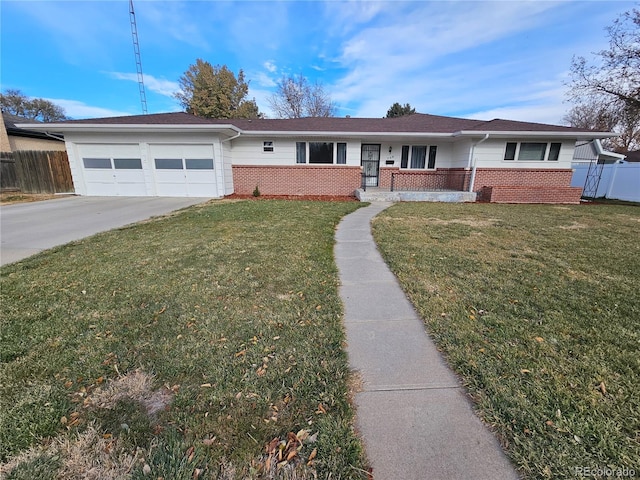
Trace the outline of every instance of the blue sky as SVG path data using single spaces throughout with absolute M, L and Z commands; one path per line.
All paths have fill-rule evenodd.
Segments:
M 623 12 L 638 6 L 637 2 L 595 1 L 500 1 L 496 2 L 410 1 L 182 1 L 134 0 L 149 114 L 180 110 L 172 95 L 178 87 L 178 79 L 197 58 L 238 71 L 242 69 L 250 83 L 250 98 L 255 98 L 261 111 L 269 115 L 268 99 L 282 75 L 304 75 L 312 82 L 319 81 L 337 104 L 339 116 L 382 117 L 394 102 L 410 103 L 418 112 L 484 119 L 500 118 L 558 124 L 570 106 L 566 101 L 568 74 L 573 54 L 593 58 L 592 53 L 607 47 L 605 28 Z M 1 89 L 15 88 L 32 97 L 42 97 L 61 105 L 72 118 L 87 118 L 141 113 L 127 0 L 97 1 L 0 1 L 1 32 Z

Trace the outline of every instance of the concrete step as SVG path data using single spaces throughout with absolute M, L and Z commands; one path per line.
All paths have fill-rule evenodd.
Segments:
M 415 202 L 441 202 L 452 203 L 475 202 L 477 198 L 477 192 L 445 191 L 392 191 L 369 188 L 365 191 L 361 189 L 356 190 L 356 197 L 363 202 L 396 202 L 400 201 Z

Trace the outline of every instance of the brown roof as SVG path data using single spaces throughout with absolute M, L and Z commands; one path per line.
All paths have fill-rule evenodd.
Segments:
M 345 132 L 382 133 L 386 132 L 399 133 L 436 133 L 449 134 L 462 131 L 493 132 L 526 131 L 541 132 L 585 132 L 585 130 L 571 127 L 497 119 L 486 121 L 416 113 L 400 117 L 386 118 L 314 117 L 287 119 L 214 119 L 199 117 L 183 112 L 166 113 L 64 121 L 58 124 L 126 125 L 232 125 L 244 131 L 297 132 Z
M 62 124 L 90 124 L 94 125 L 98 124 L 111 125 L 185 125 L 210 124 L 210 119 L 199 117 L 183 112 L 175 112 L 171 113 L 166 113 L 126 116 L 73 120 L 69 120 L 62 122 L 55 122 Z

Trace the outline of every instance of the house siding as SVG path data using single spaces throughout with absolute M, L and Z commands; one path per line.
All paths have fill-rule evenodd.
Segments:
M 520 138 L 508 138 L 490 139 L 474 147 L 474 160 L 477 167 L 515 169 L 524 169 L 528 168 L 543 169 L 547 169 L 570 168 L 572 162 L 575 146 L 575 140 L 554 140 L 547 137 L 533 138 Z M 504 157 L 507 142 L 542 142 L 546 143 L 555 142 L 562 144 L 558 161 L 505 161 Z

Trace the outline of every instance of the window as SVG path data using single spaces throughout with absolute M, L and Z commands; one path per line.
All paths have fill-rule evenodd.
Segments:
M 347 144 L 345 143 L 337 143 L 337 164 L 346 164 L 346 158 L 347 148 L 346 150 Z
M 504 159 L 506 161 L 546 161 L 558 161 L 562 143 L 530 142 L 507 142 L 506 145 Z
M 505 153 L 504 160 L 511 161 L 515 160 L 516 151 L 517 147 L 517 143 L 513 142 L 508 142 L 506 145 L 506 149 Z
M 132 159 L 113 159 L 115 169 L 124 169 L 135 170 L 142 169 L 141 159 L 132 158 Z
M 83 163 L 85 168 L 90 169 L 111 169 L 111 159 L 107 158 L 83 158 Z
M 542 161 L 544 160 L 547 144 L 545 143 L 523 142 L 520 145 L 520 149 L 518 157 L 518 160 L 523 161 Z
M 263 141 L 263 152 L 274 152 L 274 142 L 272 141 Z
M 176 169 L 183 170 L 182 159 L 162 159 L 158 158 L 154 160 L 156 169 L 171 170 Z
M 401 167 L 402 168 L 406 168 L 408 167 L 409 149 L 409 145 L 404 145 L 406 146 L 402 146 Z
M 435 169 L 437 150 L 437 145 L 426 146 L 428 145 L 402 145 L 400 168 L 421 169 Z
M 185 165 L 187 170 L 213 170 L 214 168 L 213 159 L 185 159 Z
M 551 143 L 550 145 L 550 149 L 548 159 L 550 161 L 558 161 L 561 147 L 561 143 Z
M 411 169 L 425 169 L 425 164 L 427 148 L 426 146 L 413 146 L 411 150 Z
M 296 163 L 301 164 L 307 163 L 306 162 L 306 142 L 296 142 Z
M 429 153 L 428 164 L 427 168 L 430 169 L 434 169 L 435 167 L 435 163 L 437 150 L 437 146 L 430 146 L 429 149 Z
M 333 164 L 333 142 L 309 142 L 309 164 Z

